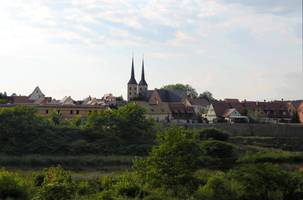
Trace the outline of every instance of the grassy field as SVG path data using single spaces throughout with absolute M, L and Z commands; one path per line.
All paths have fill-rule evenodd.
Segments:
M 119 170 L 128 169 L 132 166 L 132 161 L 137 157 L 133 156 L 100 156 L 96 155 L 76 156 L 56 156 L 34 155 L 16 156 L 0 155 L 0 166 L 3 167 L 13 169 L 21 169 L 25 170 L 30 169 L 36 169 L 38 170 L 47 167 L 60 165 L 66 169 L 74 170 L 97 171 L 95 170 L 106 171 L 114 171 Z

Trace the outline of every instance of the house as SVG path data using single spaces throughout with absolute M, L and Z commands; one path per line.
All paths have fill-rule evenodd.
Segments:
M 180 102 L 175 102 L 173 103 L 168 103 L 170 109 L 172 114 L 172 121 L 176 122 L 177 123 L 193 123 L 196 121 L 195 114 L 193 107 L 189 106 L 186 106 L 184 103 Z
M 153 118 L 155 121 L 160 122 L 170 122 L 172 119 L 172 113 L 169 107 L 168 103 L 163 102 L 156 104 L 152 104 L 148 102 L 144 101 L 134 101 L 134 103 L 142 107 L 146 110 L 146 117 L 149 118 Z
M 201 98 L 196 99 L 190 98 L 186 98 L 185 103 L 185 105 L 192 107 L 195 113 L 195 114 L 200 115 L 206 114 L 208 109 L 210 105 L 210 103 L 207 99 Z
M 32 93 L 28 96 L 29 100 L 37 100 L 45 97 L 45 95 L 44 95 L 39 87 L 40 86 L 37 86 Z
M 231 103 L 224 101 L 215 101 L 210 105 L 206 115 L 206 119 L 207 119 L 209 123 L 220 122 L 228 122 L 232 123 L 237 122 L 249 122 L 249 120 L 247 116 L 243 116 L 235 107 L 233 107 Z
M 303 102 L 301 102 L 301 103 L 298 107 L 297 111 L 299 116 L 300 122 L 301 123 L 303 123 Z

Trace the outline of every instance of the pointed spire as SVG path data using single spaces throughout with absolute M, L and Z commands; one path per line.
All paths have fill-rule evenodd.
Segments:
M 140 80 L 139 85 L 143 85 L 147 86 L 147 84 L 145 80 L 144 64 L 144 55 L 143 57 L 142 62 L 142 66 L 141 81 Z
M 131 73 L 131 77 L 128 83 L 129 84 L 137 84 L 136 80 L 135 80 L 134 65 L 134 57 L 132 57 L 132 64 Z

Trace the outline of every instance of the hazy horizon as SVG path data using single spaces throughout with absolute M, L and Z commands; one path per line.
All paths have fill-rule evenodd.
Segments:
M 1 73 L 0 92 L 15 93 L 28 96 L 38 85 L 46 96 L 60 99 L 66 96 L 71 96 L 75 99 L 82 99 L 88 96 L 102 97 L 106 92 L 126 98 L 127 83 L 130 77 L 132 52 L 134 51 L 136 80 L 140 81 L 142 57 L 144 53 L 146 80 L 150 89 L 159 88 L 164 85 L 177 83 L 190 84 L 200 93 L 210 90 L 216 99 L 233 98 L 256 100 L 303 99 L 302 36 L 302 0 L 296 0 L 186 0 L 99 0 L 50 0 L 40 1 L 32 0 L 26 1 L 0 1 L 0 67 Z

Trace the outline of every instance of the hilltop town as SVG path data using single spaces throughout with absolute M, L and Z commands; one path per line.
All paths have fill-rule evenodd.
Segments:
M 86 119 L 91 112 L 106 109 L 116 109 L 128 103 L 134 103 L 146 109 L 146 118 L 152 118 L 157 122 L 169 123 L 172 122 L 185 124 L 206 123 L 303 123 L 303 100 L 293 100 L 257 101 L 241 100 L 234 98 L 226 98 L 223 100 L 217 100 L 206 95 L 192 95 L 188 90 L 184 89 L 165 88 L 149 90 L 147 82 L 145 78 L 144 63 L 142 59 L 142 64 L 141 79 L 138 84 L 135 77 L 135 72 L 134 59 L 132 59 L 131 72 L 131 77 L 127 84 L 127 100 L 124 100 L 122 96 L 117 97 L 110 93 L 104 94 L 101 98 L 89 96 L 82 100 L 75 100 L 70 96 L 66 96 L 59 100 L 46 96 L 38 86 L 28 95 L 18 95 L 14 94 L 9 96 L 5 93 L 0 93 L 0 107 L 12 107 L 20 105 L 36 107 L 40 115 L 47 117 L 54 112 L 60 114 L 63 118 L 68 119 L 78 116 Z

